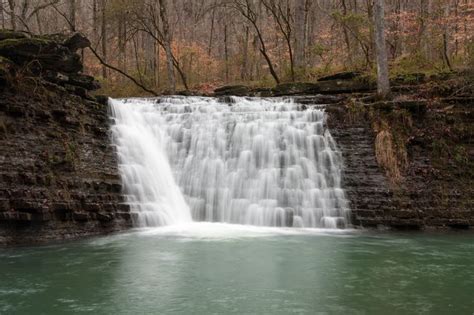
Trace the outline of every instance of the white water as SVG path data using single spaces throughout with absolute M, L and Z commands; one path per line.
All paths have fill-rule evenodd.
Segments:
M 112 129 L 114 143 L 117 147 L 121 173 L 128 202 L 138 214 L 138 226 L 152 226 L 185 223 L 193 220 L 265 226 L 316 227 L 331 228 L 346 227 L 349 210 L 341 184 L 342 159 L 336 145 L 324 123 L 325 115 L 323 108 L 306 108 L 289 100 L 235 98 L 232 105 L 221 103 L 215 98 L 181 97 L 156 99 L 110 100 L 115 123 Z

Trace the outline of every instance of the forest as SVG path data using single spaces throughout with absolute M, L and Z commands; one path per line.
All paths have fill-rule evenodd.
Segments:
M 245 84 L 257 87 L 269 86 L 283 82 L 312 81 L 322 76 L 343 71 L 358 71 L 376 76 L 376 44 L 385 41 L 384 50 L 389 64 L 390 76 L 409 73 L 443 73 L 472 67 L 474 62 L 474 0 L 385 0 L 382 15 L 384 27 L 383 38 L 377 36 L 375 24 L 378 1 L 365 0 L 81 0 L 1 0 L 0 5 L 0 27 L 42 35 L 58 33 L 79 32 L 87 36 L 92 43 L 91 48 L 81 52 L 87 73 L 101 80 L 104 93 L 115 96 L 143 95 L 143 89 L 157 93 L 184 90 L 211 91 L 218 86 L 228 84 Z

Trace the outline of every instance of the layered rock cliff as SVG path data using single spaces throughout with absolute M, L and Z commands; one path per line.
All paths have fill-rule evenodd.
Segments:
M 110 145 L 108 129 L 109 124 L 107 100 L 103 98 L 96 98 L 89 95 L 89 91 L 98 87 L 94 79 L 81 73 L 82 65 L 79 56 L 75 51 L 88 45 L 88 41 L 79 36 L 64 38 L 45 38 L 31 37 L 22 33 L 2 32 L 0 36 L 0 151 L 0 244 L 27 244 L 107 233 L 131 226 L 131 219 L 128 206 L 122 204 L 121 185 L 114 149 Z
M 474 82 L 472 73 L 464 73 L 407 86 L 395 86 L 394 101 L 376 102 L 371 95 L 360 96 L 352 95 L 341 104 L 328 107 L 328 123 L 332 133 L 343 153 L 345 164 L 344 186 L 351 202 L 352 219 L 354 226 L 418 230 L 425 229 L 468 229 L 474 227 Z

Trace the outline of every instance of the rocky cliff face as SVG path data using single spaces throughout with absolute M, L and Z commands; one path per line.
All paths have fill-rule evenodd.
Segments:
M 433 81 L 403 89 L 403 93 L 396 93 L 394 101 L 386 102 L 365 102 L 363 98 L 353 98 L 346 100 L 344 104 L 332 105 L 327 108 L 331 132 L 341 148 L 345 161 L 345 169 L 344 184 L 351 202 L 353 220 L 354 226 L 418 230 L 425 229 L 468 229 L 474 227 L 474 121 L 472 77 L 468 74 L 451 80 Z
M 109 122 L 106 100 L 90 96 L 88 91 L 99 87 L 93 78 L 81 74 L 82 65 L 75 50 L 88 44 L 81 38 L 49 39 L 29 37 L 20 33 L 1 33 L 0 39 L 0 86 L 0 244 L 27 244 L 107 233 L 131 226 L 131 219 L 128 206 L 124 205 L 121 193 L 121 184 L 114 150 L 110 145 L 108 130 Z M 57 59 L 61 62 L 50 62 Z

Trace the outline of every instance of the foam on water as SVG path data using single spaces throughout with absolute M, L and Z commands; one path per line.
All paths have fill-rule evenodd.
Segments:
M 143 226 L 154 226 L 185 223 L 190 221 L 222 222 L 237 224 L 281 227 L 342 228 L 348 224 L 348 205 L 341 184 L 342 159 L 335 142 L 326 126 L 324 109 L 320 107 L 306 107 L 291 100 L 234 98 L 230 105 L 213 98 L 191 97 L 170 97 L 172 98 L 111 100 L 112 115 L 115 121 L 113 128 L 113 141 L 117 148 L 127 201 L 138 214 L 138 225 Z

